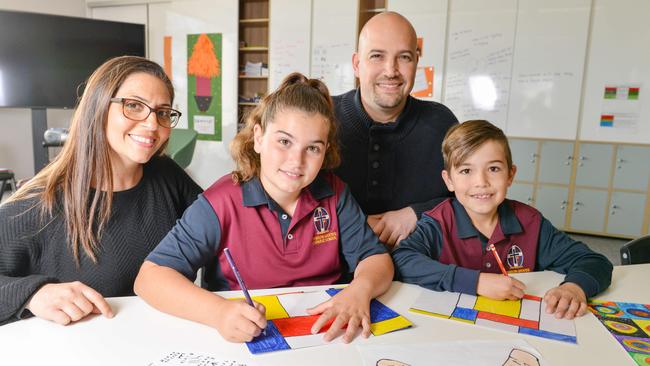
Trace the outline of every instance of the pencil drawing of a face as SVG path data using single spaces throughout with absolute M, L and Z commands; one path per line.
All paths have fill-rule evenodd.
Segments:
M 538 358 L 532 354 L 528 352 L 518 349 L 513 349 L 510 353 L 509 357 L 503 364 L 503 366 L 539 366 L 540 364 Z
M 381 359 L 377 361 L 376 366 L 410 366 L 410 365 L 400 361 L 388 359 Z

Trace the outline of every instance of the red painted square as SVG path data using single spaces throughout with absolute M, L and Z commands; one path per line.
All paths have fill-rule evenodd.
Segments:
M 311 328 L 316 321 L 320 317 L 319 313 L 318 315 L 294 317 L 278 319 L 273 319 L 273 322 L 284 337 L 299 336 L 311 335 Z M 319 333 L 323 333 L 327 331 L 333 322 L 335 318 L 332 318 L 320 329 Z
M 486 312 L 478 312 L 477 318 L 479 318 L 493 321 L 512 325 L 522 327 L 534 329 L 539 329 L 539 322 L 536 321 L 517 318 Z

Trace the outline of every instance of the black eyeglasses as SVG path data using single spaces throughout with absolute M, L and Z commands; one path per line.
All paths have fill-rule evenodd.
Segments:
M 145 121 L 151 113 L 154 112 L 159 125 L 166 128 L 174 128 L 182 115 L 180 111 L 167 107 L 152 108 L 143 102 L 135 99 L 125 98 L 113 98 L 109 100 L 114 103 L 121 103 L 122 107 L 123 115 L 128 118 L 135 121 Z

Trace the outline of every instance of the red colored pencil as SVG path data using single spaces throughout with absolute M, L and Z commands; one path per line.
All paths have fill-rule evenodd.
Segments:
M 498 254 L 494 245 L 495 244 L 489 244 L 488 246 L 488 250 L 490 250 L 493 254 L 503 275 L 508 276 L 508 272 L 506 271 L 504 266 Z

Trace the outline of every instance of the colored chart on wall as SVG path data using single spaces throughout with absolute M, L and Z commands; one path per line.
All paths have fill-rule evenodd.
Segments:
M 420 296 L 411 307 L 410 311 L 426 315 L 444 318 L 510 332 L 525 334 L 571 343 L 577 343 L 574 320 L 556 319 L 553 314 L 548 314 L 544 311 L 546 306 L 541 297 L 526 295 L 521 300 L 506 300 L 502 301 L 494 300 L 481 296 L 476 296 L 458 293 L 423 290 Z
M 268 320 L 266 331 L 267 332 L 246 343 L 251 353 L 255 354 L 323 345 L 328 343 L 323 340 L 323 335 L 329 327 L 323 327 L 319 334 L 311 334 L 311 327 L 320 315 L 310 315 L 305 311 L 330 299 L 341 289 L 330 289 L 325 291 L 309 292 L 302 292 L 252 297 L 253 299 L 266 307 L 266 316 Z M 408 328 L 413 325 L 410 321 L 377 300 L 372 300 L 370 305 L 371 327 L 372 336 L 377 336 L 390 332 Z
M 593 301 L 588 304 L 590 310 L 629 354 L 638 365 L 650 365 L 650 305 L 633 303 L 597 301 Z

